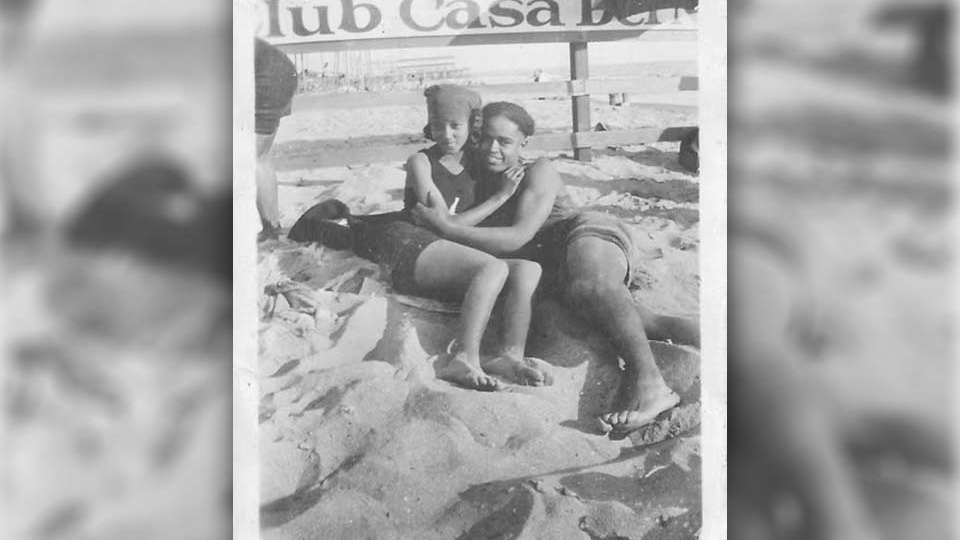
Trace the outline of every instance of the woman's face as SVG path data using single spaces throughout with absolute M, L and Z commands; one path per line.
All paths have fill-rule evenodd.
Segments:
M 527 138 L 514 122 L 502 116 L 494 116 L 485 121 L 482 129 L 479 147 L 480 161 L 486 169 L 492 172 L 501 172 L 519 163 L 520 159 L 520 152 Z
M 442 118 L 433 120 L 430 124 L 430 130 L 433 139 L 444 153 L 455 153 L 461 150 L 469 138 L 469 121 L 465 118 L 453 118 L 447 119 Z

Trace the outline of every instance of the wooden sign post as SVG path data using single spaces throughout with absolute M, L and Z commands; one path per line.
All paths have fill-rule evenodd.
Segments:
M 379 2 L 372 0 L 260 0 L 260 35 L 289 54 L 415 47 L 434 47 L 534 43 L 569 43 L 570 80 L 563 83 L 544 82 L 498 86 L 503 90 L 508 86 L 548 94 L 563 93 L 571 96 L 573 133 L 546 133 L 535 136 L 529 148 L 544 150 L 572 149 L 576 160 L 591 161 L 593 148 L 619 144 L 636 144 L 677 139 L 683 132 L 652 133 L 650 129 L 593 133 L 590 115 L 590 94 L 632 91 L 642 95 L 693 89 L 677 86 L 675 81 L 630 79 L 589 80 L 588 42 L 634 39 L 681 41 L 697 39 L 697 0 L 668 0 L 626 10 L 614 9 L 596 0 L 405 0 L 399 2 Z M 370 101 L 356 95 L 357 102 Z
M 570 60 L 570 81 L 589 79 L 588 42 L 573 42 L 569 44 Z M 578 133 L 591 131 L 590 109 L 590 94 L 571 96 L 572 108 L 573 132 Z M 592 160 L 592 148 L 574 147 L 574 156 L 576 160 L 588 162 Z

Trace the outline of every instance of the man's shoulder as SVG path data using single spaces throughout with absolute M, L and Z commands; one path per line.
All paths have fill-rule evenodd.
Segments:
M 546 157 L 539 157 L 524 164 L 527 171 L 545 171 L 556 172 L 556 169 L 552 161 Z
M 562 182 L 555 166 L 552 161 L 544 157 L 540 157 L 526 165 L 525 183 L 532 187 L 535 186 L 540 189 L 551 189 L 558 190 L 562 186 Z

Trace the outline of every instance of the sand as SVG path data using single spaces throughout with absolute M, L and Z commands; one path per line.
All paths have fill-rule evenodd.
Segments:
M 344 251 L 280 240 L 261 244 L 258 271 L 262 287 L 288 279 L 304 285 L 294 309 L 280 294 L 270 316 L 273 297 L 261 295 L 260 361 L 261 524 L 264 538 L 696 538 L 700 527 L 699 353 L 667 342 L 652 345 L 669 384 L 682 395 L 685 410 L 651 429 L 616 441 L 604 435 L 595 417 L 607 408 L 620 371 L 615 353 L 595 330 L 553 301 L 537 306 L 528 350 L 554 378 L 553 386 L 538 388 L 509 385 L 501 392 L 483 393 L 463 389 L 435 378 L 436 362 L 455 332 L 456 314 L 393 295 L 375 265 Z M 664 312 L 694 316 L 698 311 L 698 178 L 676 165 L 676 143 L 622 148 L 602 153 L 591 163 L 580 163 L 553 153 L 552 158 L 579 205 L 617 212 L 663 255 L 645 266 L 635 297 Z M 281 223 L 287 228 L 314 203 L 336 196 L 359 214 L 399 209 L 404 178 L 400 162 L 309 169 L 280 168 Z M 329 110 L 320 115 L 293 115 L 278 136 L 278 155 L 295 145 L 324 138 L 349 117 L 357 137 L 386 133 L 416 133 L 422 125 L 421 108 L 390 106 L 363 112 Z M 695 113 L 653 113 L 641 107 L 617 109 L 597 103 L 617 126 L 696 124 Z M 524 101 L 541 125 L 562 128 L 570 110 L 568 101 Z

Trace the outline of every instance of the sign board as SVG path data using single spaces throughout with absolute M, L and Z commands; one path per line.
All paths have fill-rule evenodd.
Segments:
M 631 9 L 615 9 L 606 6 L 605 0 L 260 0 L 258 35 L 291 52 L 345 48 L 368 48 L 394 46 L 427 46 L 529 41 L 590 41 L 625 38 L 653 31 L 695 31 L 697 27 L 697 2 L 689 0 L 632 0 Z M 348 44 L 348 47 L 330 47 L 335 44 Z

